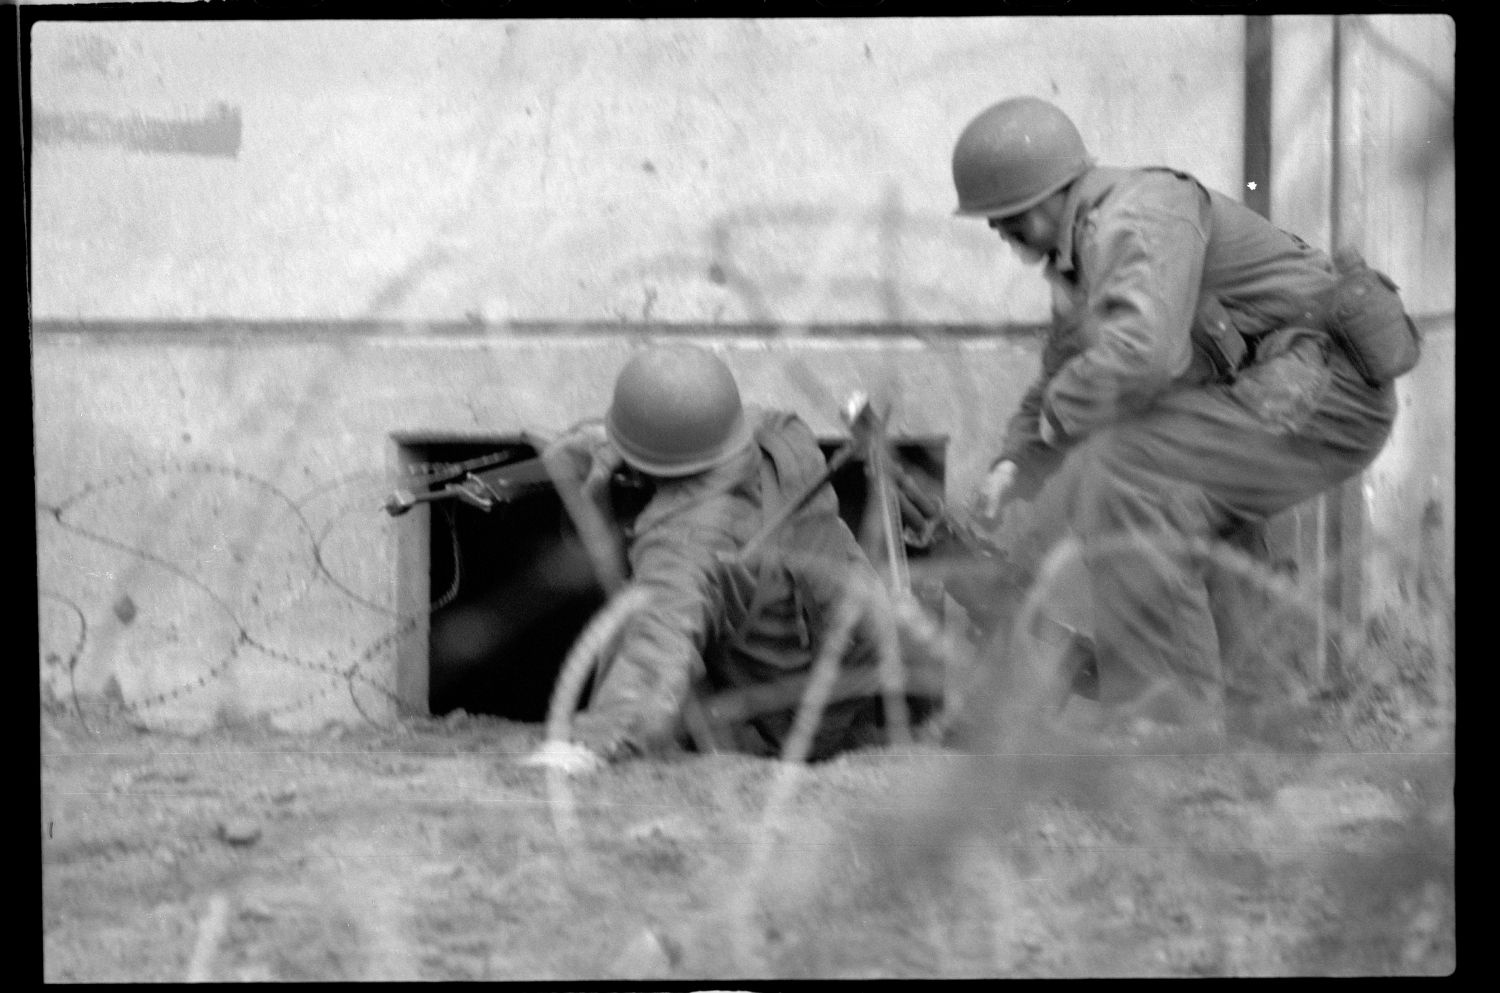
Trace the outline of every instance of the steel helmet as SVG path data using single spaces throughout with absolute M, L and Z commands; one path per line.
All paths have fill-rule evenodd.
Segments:
M 960 204 L 954 213 L 962 216 L 1005 217 L 1024 212 L 1065 186 L 1093 164 L 1072 121 L 1055 105 L 1034 97 L 1018 97 L 996 103 L 975 117 L 963 130 L 953 152 L 952 173 Z
M 607 434 L 627 464 L 653 476 L 674 477 L 690 475 L 720 465 L 751 442 L 752 432 L 743 409 L 737 385 L 728 367 L 715 354 L 694 345 L 653 346 L 634 355 L 619 373 L 605 424 Z

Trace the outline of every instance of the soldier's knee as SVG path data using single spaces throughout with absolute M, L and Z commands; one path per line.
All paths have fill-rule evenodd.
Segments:
M 1191 481 L 1166 476 L 1146 458 L 1127 430 L 1101 430 L 1080 453 L 1079 479 L 1071 524 L 1075 533 L 1085 539 L 1122 531 L 1151 533 L 1161 531 L 1199 533 L 1213 515 L 1204 489 Z
M 1125 466 L 1121 458 L 1124 447 L 1118 429 L 1107 427 L 1092 434 L 1070 453 L 1069 459 L 1077 478 L 1074 518 L 1074 529 L 1087 533 L 1102 523 L 1118 517 L 1112 511 L 1133 499 L 1138 488 L 1130 481 L 1129 474 L 1121 471 Z

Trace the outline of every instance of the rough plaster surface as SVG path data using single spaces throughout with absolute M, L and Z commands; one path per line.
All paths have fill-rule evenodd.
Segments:
M 1021 92 L 1050 97 L 1070 111 L 1102 161 L 1174 163 L 1233 193 L 1239 182 L 1242 18 L 1210 17 L 797 19 L 42 23 L 32 37 L 33 110 L 45 124 L 34 148 L 34 306 L 40 318 L 340 318 L 736 322 L 898 321 L 1029 322 L 1046 314 L 1046 290 L 977 223 L 954 220 L 949 155 L 960 128 L 988 103 Z M 196 153 L 188 132 L 223 109 L 241 125 L 236 155 Z M 177 136 L 142 149 L 142 133 Z
M 34 342 L 40 648 L 44 685 L 56 696 L 116 694 L 146 726 L 195 727 L 219 721 L 263 718 L 290 729 L 388 715 L 398 706 L 396 662 L 405 639 L 425 637 L 425 615 L 400 599 L 403 529 L 422 528 L 420 513 L 393 520 L 380 507 L 398 481 L 393 438 L 444 440 L 514 438 L 525 430 L 545 437 L 604 409 L 617 370 L 646 335 L 319 335 L 307 329 L 278 336 L 165 336 L 51 331 Z M 747 402 L 798 409 L 820 437 L 843 437 L 839 406 L 856 389 L 893 401 L 892 433 L 949 439 L 948 485 L 953 493 L 968 493 L 985 467 L 990 448 L 1036 367 L 1035 342 L 1011 337 L 931 343 L 910 339 L 781 339 L 689 337 L 719 349 L 735 372 Z
M 1297 15 L 1273 17 L 1272 220 L 1319 245 L 1352 244 L 1399 285 L 1406 306 L 1426 335 L 1421 366 L 1398 384 L 1400 411 L 1390 442 L 1360 483 L 1369 530 L 1361 539 L 1367 561 L 1364 589 L 1369 610 L 1411 602 L 1415 577 L 1426 573 L 1451 592 L 1454 581 L 1456 202 L 1453 132 L 1456 26 L 1452 17 L 1433 15 L 1343 16 Z M 1314 504 L 1303 508 L 1304 525 L 1312 529 Z M 1334 68 L 1336 38 L 1340 63 L 1336 94 Z
M 1450 16 L 1407 17 L 1386 15 L 1347 19 L 1342 33 L 1348 68 L 1342 94 L 1347 109 L 1340 138 L 1346 153 L 1337 211 L 1341 238 L 1362 246 L 1371 264 L 1391 275 L 1426 334 L 1421 366 L 1399 384 L 1401 415 L 1391 440 L 1363 483 L 1366 508 L 1373 525 L 1371 570 L 1366 580 L 1375 605 L 1417 601 L 1415 586 L 1445 591 L 1449 612 L 1454 581 L 1456 389 L 1456 162 L 1453 139 L 1456 25 Z
M 1228 193 L 1241 183 L 1242 18 L 1220 17 L 673 21 L 49 23 L 32 36 L 33 132 L 33 305 L 39 319 L 184 321 L 152 338 L 46 334 L 35 338 L 40 654 L 48 688 L 119 693 L 151 722 L 181 724 L 261 714 L 287 726 L 353 718 L 392 707 L 394 643 L 420 635 L 397 601 L 397 541 L 377 505 L 389 480 L 392 430 L 471 436 L 554 428 L 595 407 L 620 354 L 662 321 L 730 333 L 746 321 L 777 330 L 779 338 L 726 342 L 747 390 L 794 406 L 836 434 L 835 399 L 856 385 L 895 386 L 909 431 L 950 435 L 950 492 L 968 490 L 1035 365 L 1027 347 L 1007 338 L 942 352 L 907 343 L 855 347 L 800 332 L 808 324 L 927 322 L 986 327 L 1045 316 L 1046 290 L 979 226 L 952 219 L 948 153 L 961 125 L 990 100 L 1021 91 L 1051 97 L 1072 113 L 1102 161 L 1183 166 Z M 1331 17 L 1276 17 L 1273 218 L 1319 243 L 1352 233 L 1397 280 L 1429 332 L 1427 359 L 1402 387 L 1403 420 L 1364 485 L 1378 551 L 1376 598 L 1404 582 L 1401 565 L 1423 550 L 1435 494 L 1448 586 L 1452 588 L 1454 206 L 1451 132 L 1454 34 L 1449 18 L 1345 18 L 1346 129 L 1337 182 L 1330 110 Z M 353 318 L 406 321 L 406 335 L 301 333 L 233 341 L 203 333 L 202 317 L 287 320 Z M 489 333 L 535 321 L 618 321 L 620 335 L 562 347 Z M 432 337 L 429 320 L 472 321 L 474 335 Z
M 1418 577 L 1450 598 L 1455 585 L 1456 481 L 1456 335 L 1451 321 L 1434 321 L 1426 328 L 1422 360 L 1417 369 L 1398 383 L 1399 415 L 1389 443 L 1364 476 L 1363 493 L 1371 523 L 1368 587 L 1373 607 L 1414 602 Z

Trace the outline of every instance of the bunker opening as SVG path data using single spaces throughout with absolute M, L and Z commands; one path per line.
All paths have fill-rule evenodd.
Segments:
M 398 566 L 407 576 L 426 575 L 428 618 L 426 643 L 397 664 L 421 667 L 424 678 L 402 681 L 423 691 L 427 713 L 439 717 L 459 711 L 530 723 L 545 721 L 555 683 L 571 646 L 606 599 L 582 541 L 556 492 L 549 486 L 536 486 L 487 510 L 455 498 L 425 501 L 421 512 L 397 520 L 396 527 L 425 529 L 422 540 L 402 540 Z M 526 440 L 501 438 L 397 443 L 401 463 L 407 468 L 436 468 L 495 458 L 509 468 L 540 455 Z M 946 438 L 897 439 L 891 441 L 891 451 L 904 470 L 921 475 L 942 493 L 946 464 Z M 859 535 L 871 493 L 864 462 L 856 458 L 844 464 L 831 479 L 843 519 Z M 624 523 L 642 508 L 650 492 L 631 489 L 616 493 L 616 515 Z M 838 438 L 819 441 L 826 457 L 844 443 Z

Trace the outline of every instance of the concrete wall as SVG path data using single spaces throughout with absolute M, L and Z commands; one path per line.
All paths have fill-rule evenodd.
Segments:
M 633 335 L 357 334 L 296 327 L 183 335 L 121 330 L 50 331 L 38 341 L 34 365 L 38 437 L 37 515 L 43 684 L 58 698 L 117 696 L 145 726 L 192 729 L 220 719 L 265 718 L 292 730 L 336 720 L 388 720 L 399 707 L 398 658 L 422 658 L 427 629 L 424 563 L 402 560 L 401 546 L 420 547 L 428 509 L 390 519 L 381 504 L 400 480 L 394 436 L 435 441 L 515 439 L 524 431 L 543 435 L 598 412 L 616 371 L 638 341 Z M 1001 396 L 1017 396 L 1033 369 L 1031 348 L 1004 337 L 934 344 L 908 339 L 795 340 L 707 335 L 695 339 L 722 349 L 750 403 L 795 403 L 820 437 L 842 437 L 838 403 L 856 389 L 918 399 L 896 408 L 893 433 L 949 439 L 954 476 L 972 482 L 975 456 L 1002 429 L 1005 405 L 974 403 L 978 380 Z
M 397 22 L 41 24 L 33 36 L 34 363 L 43 686 L 56 697 L 114 695 L 146 726 L 190 728 L 223 718 L 265 717 L 286 728 L 390 714 L 397 704 L 398 662 L 427 631 L 401 551 L 420 515 L 393 521 L 377 509 L 394 482 L 393 434 L 489 439 L 527 430 L 549 433 L 598 410 L 626 349 L 672 324 L 722 343 L 751 400 L 798 407 L 824 436 L 838 436 L 837 403 L 858 386 L 895 399 L 897 432 L 948 435 L 950 491 L 972 487 L 1037 361 L 1032 340 L 944 336 L 939 328 L 990 329 L 1046 317 L 1046 291 L 980 225 L 953 220 L 948 158 L 960 127 L 990 101 L 1024 91 L 1052 97 L 1074 114 L 1104 160 L 1186 163 L 1220 187 L 1238 183 L 1242 26 L 1238 18 Z M 857 336 L 868 325 L 925 327 L 929 338 Z
M 1371 569 L 1366 583 L 1370 605 L 1418 601 L 1412 576 L 1435 574 L 1450 597 L 1454 581 L 1455 520 L 1456 234 L 1454 116 L 1456 27 L 1451 18 L 1386 16 L 1345 19 L 1341 26 L 1343 150 L 1338 205 L 1344 239 L 1364 245 L 1372 264 L 1392 275 L 1427 337 L 1422 367 L 1398 384 L 1402 415 L 1386 451 L 1367 475 L 1363 488 L 1366 512 L 1373 525 L 1371 551 L 1395 554 L 1367 556 Z
M 1178 164 L 1226 191 L 1241 188 L 1242 18 L 1147 18 L 780 21 L 142 22 L 40 24 L 32 38 L 33 389 L 43 691 L 61 698 L 115 695 L 145 726 L 182 728 L 260 716 L 288 729 L 391 715 L 397 704 L 397 660 L 425 635 L 426 617 L 411 606 L 401 541 L 420 520 L 386 518 L 379 503 L 396 479 L 393 434 L 479 439 L 558 428 L 597 411 L 627 349 L 657 334 L 686 332 L 722 347 L 752 401 L 796 406 L 826 437 L 839 434 L 835 405 L 856 386 L 895 398 L 898 432 L 948 435 L 950 495 L 969 491 L 1036 364 L 1035 343 L 1013 328 L 1046 317 L 1046 289 L 979 225 L 951 219 L 950 144 L 964 123 L 990 101 L 1023 91 L 1050 97 L 1070 111 L 1104 162 Z
M 1041 319 L 1047 294 L 979 224 L 953 221 L 949 155 L 958 130 L 990 101 L 1023 92 L 1051 97 L 1072 113 L 1103 159 L 1190 164 L 1210 182 L 1233 189 L 1239 181 L 1242 19 L 1204 18 L 859 18 L 843 20 L 71 23 L 39 24 L 33 38 L 35 309 L 40 318 L 363 318 L 726 323 L 776 323 L 916 320 L 966 324 Z
M 1332 16 L 1274 17 L 1273 218 L 1320 244 L 1353 244 L 1400 285 L 1404 301 L 1425 335 L 1424 357 L 1418 369 L 1398 383 L 1400 413 L 1391 440 L 1371 470 L 1341 499 L 1344 525 L 1349 542 L 1344 564 L 1362 602 L 1345 605 L 1364 613 L 1412 600 L 1417 574 L 1432 573 L 1453 590 L 1455 517 L 1456 210 L 1453 132 L 1456 26 L 1451 18 L 1436 15 Z

